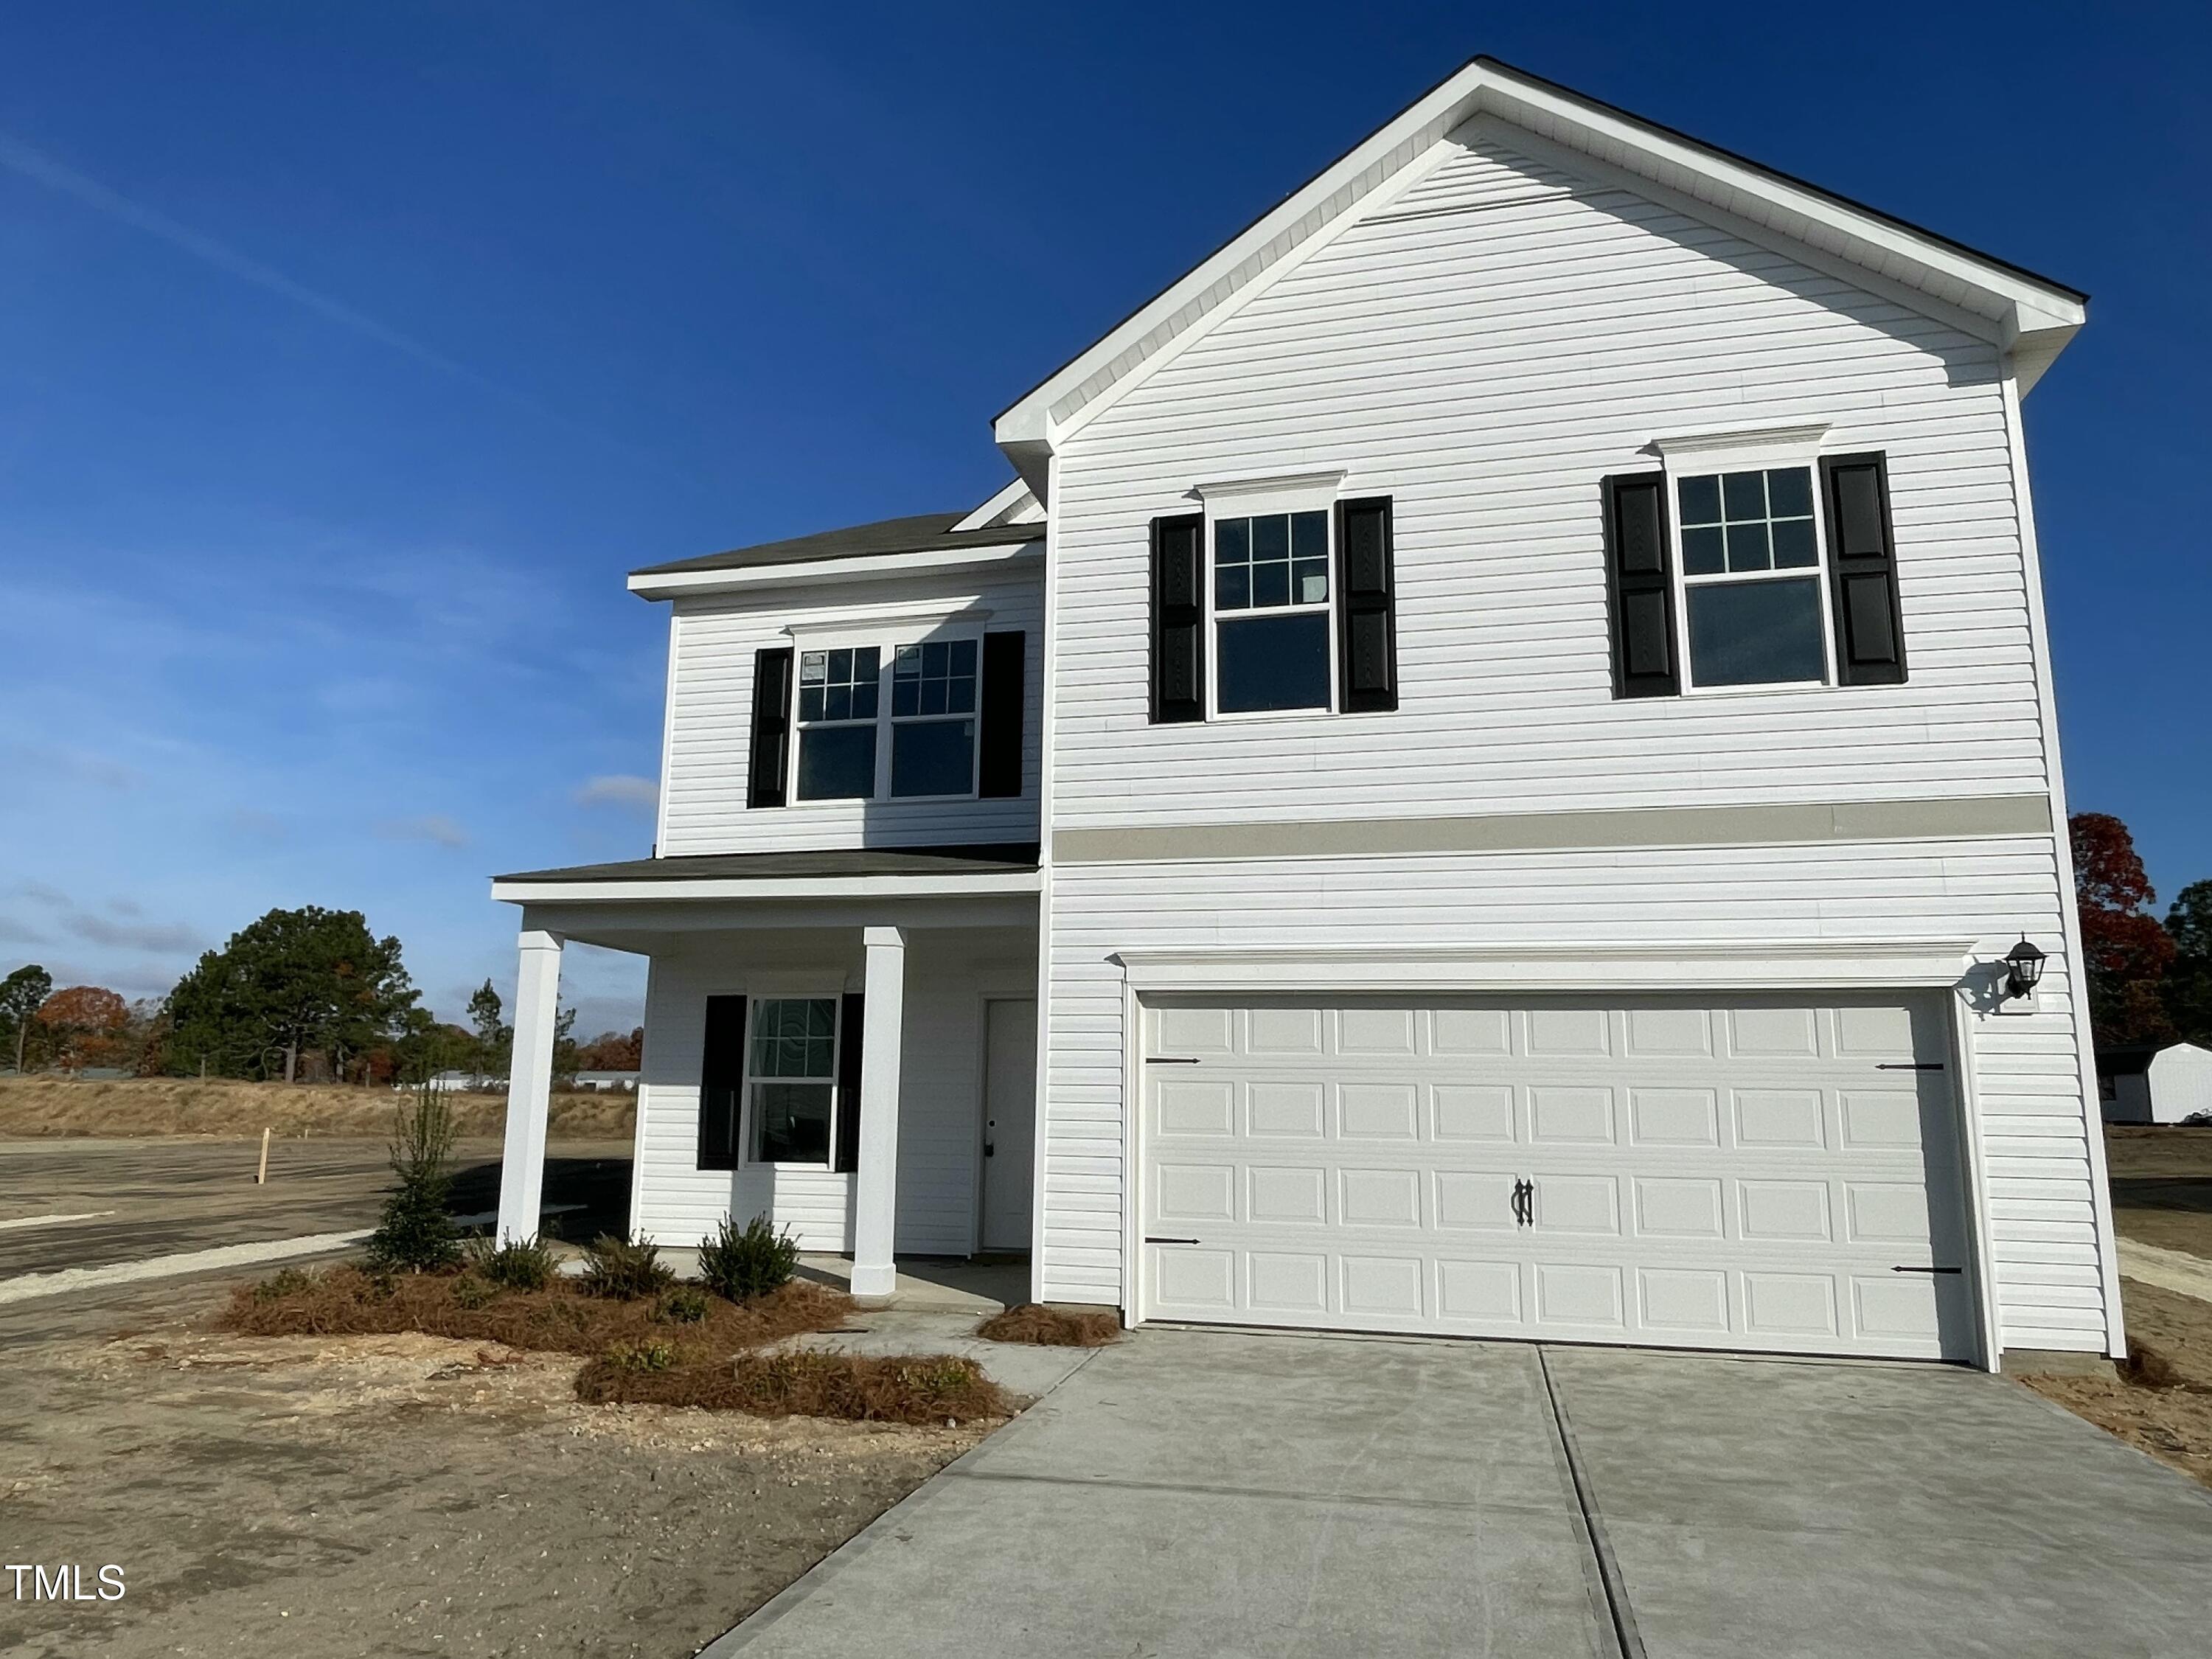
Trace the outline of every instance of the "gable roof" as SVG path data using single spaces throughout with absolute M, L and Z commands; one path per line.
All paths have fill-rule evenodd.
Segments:
M 802 536 L 641 568 L 629 574 L 629 590 L 652 599 L 720 586 L 806 580 L 815 574 L 859 574 L 865 570 L 896 574 L 899 565 L 937 554 L 963 562 L 967 556 L 989 560 L 1015 553 L 1043 536 L 1042 525 L 996 523 L 966 528 L 973 513 L 940 513 L 896 518 Z
M 1711 216 L 1739 222 L 1926 296 L 1943 307 L 1979 321 L 1990 338 L 2012 351 L 2023 392 L 2085 321 L 2085 294 L 1865 205 L 1484 56 L 1474 58 L 1002 411 L 994 426 L 998 442 L 1034 489 L 1043 489 L 1043 461 L 1066 432 L 1163 351 L 1201 331 L 1250 286 L 1322 245 L 1376 195 L 1470 120 L 1486 114 L 1534 134 L 1602 172 L 1626 173 L 1649 187 L 1688 199 Z

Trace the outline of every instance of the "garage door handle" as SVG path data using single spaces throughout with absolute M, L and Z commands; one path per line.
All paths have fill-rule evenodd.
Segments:
M 1920 1273 L 1936 1275 L 1960 1275 L 1963 1270 L 1957 1267 L 1917 1266 L 1894 1266 L 1891 1271 L 1902 1273 Z
M 1146 1063 L 1157 1065 L 1160 1064 L 1178 1065 L 1196 1065 L 1201 1062 L 1197 1057 L 1174 1057 L 1155 1056 L 1148 1058 Z
M 1512 1211 L 1517 1225 L 1533 1225 L 1533 1182 L 1524 1177 L 1516 1182 L 1511 1194 Z
M 1196 1245 L 1202 1242 L 1195 1238 L 1170 1237 L 1147 1236 L 1144 1241 L 1149 1244 L 1178 1244 Z

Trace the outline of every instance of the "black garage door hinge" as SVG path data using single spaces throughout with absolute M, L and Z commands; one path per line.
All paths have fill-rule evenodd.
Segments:
M 1917 1273 L 1936 1275 L 1960 1275 L 1963 1270 L 1957 1267 L 1919 1266 L 1900 1266 L 1893 1267 L 1892 1272 L 1905 1273 Z
M 1876 1069 L 1920 1072 L 1942 1072 L 1947 1068 L 1943 1063 L 1933 1062 L 1895 1063 L 1877 1063 Z

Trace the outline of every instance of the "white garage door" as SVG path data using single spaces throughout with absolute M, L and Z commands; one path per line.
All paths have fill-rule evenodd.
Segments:
M 1801 1001 L 1722 998 L 1619 1003 L 1561 998 L 1408 1006 L 1166 1005 L 1146 1008 L 1141 1183 L 1142 1316 L 1160 1319 L 1967 1360 L 1976 1350 L 1954 1100 L 1942 1008 L 1936 999 Z

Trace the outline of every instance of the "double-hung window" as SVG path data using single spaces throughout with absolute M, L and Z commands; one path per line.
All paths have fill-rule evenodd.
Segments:
M 975 793 L 978 664 L 978 642 L 971 638 L 929 641 L 896 647 L 893 672 L 890 793 L 894 797 L 961 796 Z
M 1692 688 L 1826 684 L 1830 678 L 1829 623 L 1814 472 L 1809 464 L 1687 473 L 1674 479 L 1687 660 Z
M 746 1157 L 750 1163 L 828 1165 L 834 1144 L 839 1000 L 834 997 L 757 998 L 746 1045 Z
M 1333 706 L 1330 513 L 1316 509 L 1215 517 L 1211 521 L 1212 554 L 1213 707 L 1224 714 L 1329 708 Z
M 866 647 L 805 651 L 800 655 L 798 693 L 799 751 L 796 793 L 800 800 L 868 799 L 876 793 L 880 665 L 880 647 Z
M 799 659 L 796 716 L 798 746 L 795 797 L 801 801 L 965 797 L 977 793 L 980 641 L 968 636 L 896 643 L 801 650 Z

